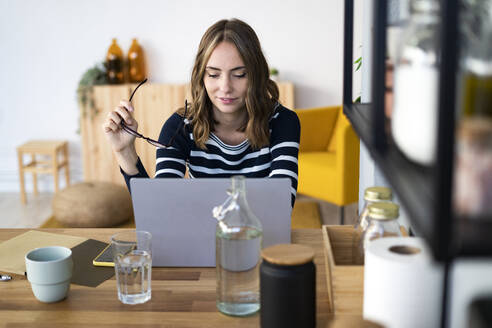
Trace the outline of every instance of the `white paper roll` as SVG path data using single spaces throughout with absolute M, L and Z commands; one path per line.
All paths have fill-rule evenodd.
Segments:
M 441 313 L 443 274 L 443 267 L 433 261 L 430 251 L 422 239 L 411 237 L 388 237 L 375 240 L 370 243 L 365 253 L 363 319 L 374 321 L 390 328 L 395 327 L 439 327 Z M 411 251 L 419 250 L 416 254 Z

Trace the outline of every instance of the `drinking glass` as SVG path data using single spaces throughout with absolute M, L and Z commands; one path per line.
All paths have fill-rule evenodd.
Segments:
M 151 233 L 144 231 L 125 231 L 116 234 L 111 237 L 111 241 L 115 268 L 115 272 L 117 283 L 118 297 L 121 302 L 125 304 L 137 304 L 144 303 L 151 299 L 151 269 L 152 265 L 151 248 Z

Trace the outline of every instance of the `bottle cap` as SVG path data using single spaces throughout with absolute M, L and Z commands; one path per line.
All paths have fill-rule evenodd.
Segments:
M 399 214 L 399 207 L 397 204 L 390 202 L 379 202 L 377 203 L 371 204 L 368 206 L 369 216 L 371 219 L 382 220 L 387 220 L 394 219 L 398 218 Z
M 302 265 L 307 263 L 313 260 L 315 254 L 313 249 L 308 246 L 297 244 L 279 244 L 272 246 L 268 247 L 262 250 L 261 254 L 263 259 L 273 264 L 285 266 L 291 266 Z
M 370 187 L 366 189 L 364 195 L 364 199 L 368 201 L 377 201 L 386 200 L 390 201 L 392 198 L 392 194 L 391 189 L 386 187 L 377 186 L 375 187 Z

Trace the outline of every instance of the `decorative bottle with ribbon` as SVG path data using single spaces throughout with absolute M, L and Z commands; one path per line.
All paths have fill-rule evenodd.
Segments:
M 249 207 L 246 196 L 245 180 L 244 176 L 234 176 L 227 200 L 221 205 L 213 208 L 213 215 L 218 220 L 216 233 L 217 302 L 217 308 L 224 314 L 236 316 L 246 316 L 257 312 L 260 307 L 259 276 L 259 269 L 263 235 L 262 224 Z

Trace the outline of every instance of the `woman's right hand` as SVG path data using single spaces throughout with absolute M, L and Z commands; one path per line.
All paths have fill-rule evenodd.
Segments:
M 137 121 L 133 117 L 134 108 L 130 102 L 123 99 L 118 106 L 112 111 L 108 113 L 107 117 L 102 126 L 104 132 L 112 148 L 115 153 L 122 153 L 134 150 L 135 136 L 127 132 L 122 128 L 121 124 L 122 120 L 131 130 L 137 131 L 138 125 Z

